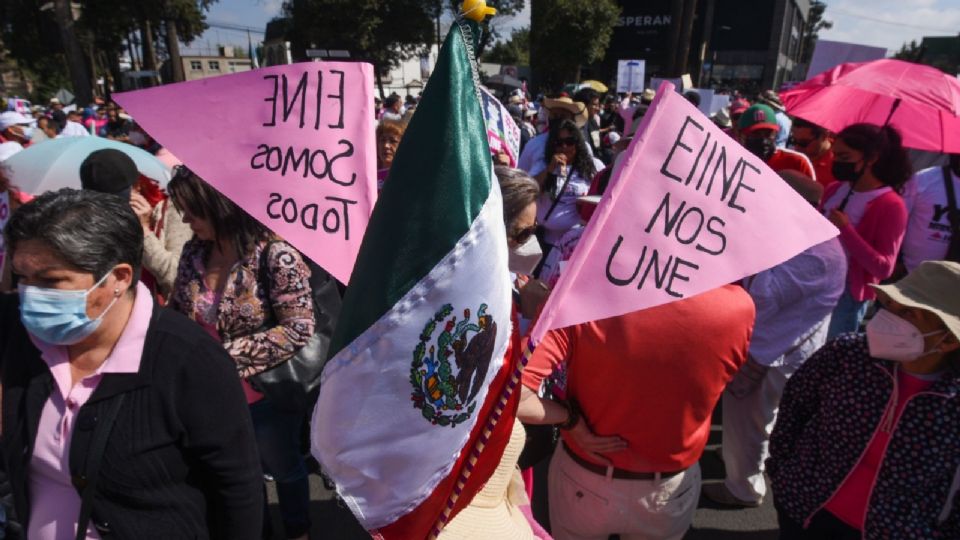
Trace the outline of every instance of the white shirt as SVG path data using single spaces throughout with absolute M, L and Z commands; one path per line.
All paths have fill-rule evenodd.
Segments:
M 549 131 L 537 135 L 528 141 L 519 158 L 517 168 L 526 171 L 529 176 L 534 177 L 538 175 L 546 169 L 547 163 L 544 155 L 549 135 Z M 587 150 L 592 158 L 593 152 L 589 144 L 586 144 Z M 601 161 L 597 171 L 601 170 L 604 166 Z
M 929 260 L 943 260 L 946 255 L 952 236 L 948 213 L 949 206 L 941 167 L 932 167 L 918 172 L 905 185 L 904 199 L 907 206 L 909 218 L 902 248 L 902 257 L 907 270 L 911 271 L 922 262 Z M 960 198 L 960 177 L 951 172 L 951 177 L 954 187 L 955 197 Z
M 756 318 L 749 353 L 759 364 L 774 367 L 800 364 L 825 342 L 831 314 L 844 289 L 847 272 L 847 259 L 839 239 L 836 237 L 807 249 L 789 260 L 744 280 L 745 288 L 755 302 Z
M 68 120 L 64 128 L 57 138 L 66 137 L 83 137 L 90 136 L 90 133 L 79 123 Z
M 544 226 L 544 239 L 548 244 L 556 245 L 564 233 L 581 223 L 581 218 L 576 206 L 577 199 L 587 194 L 593 178 L 585 178 L 578 172 L 572 171 L 565 189 L 560 195 L 559 200 L 548 218 L 546 214 L 554 204 L 554 199 L 545 191 L 538 200 L 537 211 L 538 223 Z M 604 166 L 602 162 L 593 158 L 594 165 L 597 171 L 603 170 Z M 558 176 L 556 190 L 561 189 L 564 180 Z M 569 172 L 572 167 L 565 167 Z
M 865 214 L 868 204 L 879 196 L 891 191 L 891 187 L 884 187 L 864 192 L 853 192 L 849 198 L 843 212 L 845 212 L 850 222 L 854 227 L 858 226 L 860 222 Z M 847 182 L 837 190 L 831 198 L 827 200 L 823 207 L 825 216 L 829 216 L 829 211 L 838 208 L 843 200 L 852 189 L 852 183 Z

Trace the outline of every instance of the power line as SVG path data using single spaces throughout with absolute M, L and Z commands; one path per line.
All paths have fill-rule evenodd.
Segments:
M 932 27 L 896 22 L 868 16 L 839 9 L 834 8 L 828 5 L 827 11 L 823 14 L 826 16 L 832 12 L 874 22 L 896 26 L 916 29 L 929 31 L 940 32 L 951 34 L 957 33 L 957 29 L 949 29 Z
M 241 25 L 209 20 L 205 20 L 208 27 L 241 32 L 249 32 L 264 35 L 265 31 L 261 29 Z

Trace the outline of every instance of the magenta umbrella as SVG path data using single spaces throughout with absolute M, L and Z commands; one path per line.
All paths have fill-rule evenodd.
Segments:
M 836 132 L 851 124 L 865 122 L 881 125 L 890 124 L 901 132 L 906 147 L 937 152 L 960 153 L 960 81 L 933 67 L 892 59 L 882 59 L 869 62 L 842 64 L 820 74 L 782 93 L 781 98 L 789 114 L 806 120 Z

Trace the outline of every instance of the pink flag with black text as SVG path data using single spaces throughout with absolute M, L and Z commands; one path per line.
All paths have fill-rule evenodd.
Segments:
M 537 343 L 548 330 L 625 314 L 698 294 L 735 281 L 781 263 L 808 248 L 838 235 L 837 229 L 802 198 L 766 164 L 720 130 L 709 119 L 673 89 L 673 84 L 663 83 L 632 142 L 614 172 L 611 182 L 532 332 L 532 342 Z

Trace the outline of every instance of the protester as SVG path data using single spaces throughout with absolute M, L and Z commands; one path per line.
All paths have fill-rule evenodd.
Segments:
M 832 174 L 832 167 L 834 160 L 834 155 L 832 150 L 833 136 L 829 131 L 822 127 L 798 118 L 793 120 L 790 135 L 791 141 L 790 145 L 793 149 L 806 155 L 812 163 L 815 173 L 815 178 L 825 189 L 838 180 Z
M 0 342 L 3 395 L 2 451 L 9 484 L 2 492 L 10 495 L 16 512 L 7 514 L 9 532 L 18 524 L 27 538 L 64 540 L 76 538 L 77 527 L 82 537 L 155 538 L 173 535 L 194 538 L 257 538 L 262 520 L 262 490 L 251 421 L 232 362 L 218 345 L 181 315 L 156 307 L 148 291 L 138 281 L 143 234 L 135 216 L 124 199 L 99 193 L 66 189 L 44 194 L 12 215 L 5 231 L 14 270 L 20 277 L 20 295 L 0 295 Z
M 583 127 L 583 131 L 586 142 L 594 156 L 602 157 L 601 152 L 602 148 L 600 114 L 600 96 L 597 91 L 588 87 L 582 89 L 575 94 L 574 101 L 585 104 L 587 111 L 587 120 Z
M 764 90 L 758 98 L 758 102 L 766 105 L 772 108 L 775 112 L 775 118 L 779 128 L 777 134 L 776 143 L 778 148 L 786 148 L 789 136 L 791 135 L 792 123 L 790 117 L 786 114 L 786 110 L 777 94 L 774 90 Z
M 603 167 L 603 163 L 591 156 L 579 126 L 571 120 L 564 120 L 552 127 L 545 146 L 544 159 L 549 165 L 534 176 L 543 191 L 538 207 L 538 222 L 543 227 L 542 242 L 546 244 L 544 251 L 549 254 L 550 247 L 556 244 L 564 233 L 579 223 L 579 217 L 576 210 L 576 199 L 587 194 L 592 178 Z
M 921 262 L 929 260 L 950 260 L 960 262 L 960 196 L 960 154 L 952 154 L 948 166 L 928 168 L 917 173 L 909 180 L 904 189 L 904 197 L 908 212 L 909 218 L 901 251 L 902 260 L 907 271 L 913 271 Z
M 385 121 L 402 122 L 404 113 L 402 102 L 400 96 L 396 94 L 391 94 L 384 102 L 384 108 L 381 117 L 381 121 Z
M 194 238 L 184 247 L 170 306 L 198 323 L 206 332 L 219 341 L 234 360 L 248 404 L 264 471 L 275 479 L 286 538 L 306 538 L 310 525 L 308 472 L 299 448 L 304 412 L 278 408 L 249 382 L 249 378 L 291 359 L 311 338 L 315 330 L 314 307 L 309 280 L 310 271 L 299 252 L 279 238 L 208 184 L 184 167 L 172 179 L 168 188 L 175 203 L 194 232 Z M 208 384 L 216 387 L 217 379 L 209 379 Z
M 518 417 L 526 424 L 559 424 L 562 440 L 552 458 L 549 474 L 549 504 L 551 531 L 555 539 L 604 539 L 615 533 L 624 538 L 680 539 L 691 524 L 700 493 L 700 471 L 698 463 L 710 432 L 711 413 L 724 387 L 745 360 L 755 312 L 750 298 L 739 286 L 731 285 L 653 308 L 550 331 L 537 346 L 522 376 L 523 385 Z M 562 402 L 537 397 L 543 382 L 557 369 L 566 370 L 566 387 L 553 390 Z
M 768 455 L 768 438 L 774 424 L 778 404 L 787 380 L 804 362 L 825 343 L 831 314 L 844 288 L 847 262 L 839 239 L 834 238 L 809 248 L 785 262 L 745 279 L 742 283 L 756 305 L 756 319 L 747 361 L 724 391 L 722 398 L 722 453 L 726 474 L 724 482 L 704 486 L 704 495 L 715 502 L 729 506 L 745 508 L 759 506 L 767 493 L 763 464 Z M 812 180 L 796 173 L 784 173 L 784 179 L 815 208 L 819 203 L 824 188 Z
M 50 125 L 52 122 L 48 116 L 39 116 L 36 120 L 36 129 L 33 130 L 31 140 L 31 144 L 35 144 L 55 138 L 58 133 L 54 130 L 51 137 Z
M 54 97 L 49 100 L 49 109 L 52 111 L 63 111 L 63 104 L 58 98 Z
M 616 132 L 623 133 L 625 129 L 625 122 L 623 118 L 619 113 L 619 101 L 616 95 L 608 95 L 605 101 L 603 110 L 601 113 L 601 132 L 605 134 Z
M 0 143 L 7 142 L 16 142 L 25 147 L 29 145 L 37 122 L 32 118 L 14 111 L 6 111 L 0 114 Z
M 105 127 L 108 121 L 105 108 L 101 106 L 94 111 L 93 116 L 84 120 L 84 126 L 87 130 L 89 134 L 95 136 L 99 134 L 101 130 Z
M 776 122 L 774 111 L 769 106 L 762 104 L 756 104 L 749 107 L 740 117 L 737 123 L 738 127 L 737 131 L 741 144 L 752 153 L 763 160 L 772 169 L 776 172 L 787 171 L 795 171 L 815 180 L 816 175 L 809 159 L 805 155 L 789 149 L 777 147 L 777 137 L 780 127 Z
M 387 177 L 395 155 L 403 136 L 405 129 L 405 125 L 399 122 L 384 120 L 379 123 L 375 131 L 377 146 L 377 186 L 379 190 L 383 190 L 383 185 Z
M 130 128 L 130 122 L 121 116 L 119 108 L 115 104 L 111 104 L 107 109 L 107 123 L 100 129 L 99 136 L 124 142 L 128 140 Z
M 539 176 L 546 169 L 550 159 L 545 157 L 545 151 L 550 134 L 562 121 L 567 120 L 574 122 L 576 129 L 580 130 L 587 122 L 587 108 L 583 103 L 574 101 L 568 97 L 560 97 L 556 99 L 544 98 L 542 109 L 547 116 L 547 130 L 530 140 L 518 159 L 518 167 L 534 177 Z
M 90 154 L 80 166 L 80 176 L 82 189 L 117 195 L 128 200 L 141 225 L 144 238 L 143 268 L 146 272 L 141 278 L 147 287 L 161 299 L 167 297 L 172 290 L 183 247 L 192 236 L 192 232 L 179 211 L 160 190 L 156 182 L 140 175 L 133 160 L 123 152 L 113 149 L 103 149 Z
M 911 538 L 960 538 L 960 509 L 955 500 L 960 483 L 960 422 L 960 404 L 955 397 L 960 391 L 960 340 L 960 264 L 949 262 L 924 262 L 905 278 L 891 285 L 870 285 L 877 293 L 881 309 L 866 327 L 866 334 L 847 334 L 833 341 L 812 356 L 787 383 L 771 439 L 767 469 L 772 483 L 782 539 Z
M 833 173 L 838 181 L 825 191 L 823 209 L 825 215 L 840 231 L 840 239 L 848 255 L 849 262 L 846 289 L 833 313 L 828 337 L 833 338 L 841 333 L 857 331 L 875 294 L 869 285 L 878 283 L 892 274 L 907 224 L 906 206 L 900 194 L 901 188 L 911 175 L 911 165 L 901 142 L 900 134 L 893 127 L 868 124 L 855 124 L 840 131 L 833 145 L 834 156 Z
M 732 101 L 729 107 L 729 115 L 735 131 L 736 130 L 740 119 L 743 114 L 751 105 L 746 99 L 738 98 Z

